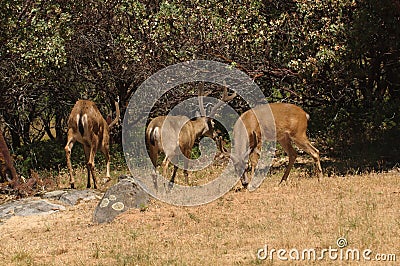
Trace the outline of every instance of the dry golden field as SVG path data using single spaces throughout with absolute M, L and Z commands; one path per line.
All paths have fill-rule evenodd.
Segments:
M 172 206 L 153 199 L 146 209 L 127 211 L 108 224 L 93 224 L 92 215 L 98 201 L 92 201 L 69 207 L 65 211 L 46 216 L 14 217 L 0 225 L 0 265 L 7 265 L 339 265 L 398 265 L 400 260 L 400 175 L 397 171 L 340 177 L 326 177 L 319 182 L 314 178 L 301 177 L 300 171 L 293 171 L 286 184 L 278 186 L 281 173 L 268 176 L 258 190 L 253 192 L 233 190 L 215 201 L 198 207 L 182 207 Z M 336 241 L 343 236 L 347 241 L 347 246 L 339 250 Z M 381 262 L 376 259 L 392 261 Z

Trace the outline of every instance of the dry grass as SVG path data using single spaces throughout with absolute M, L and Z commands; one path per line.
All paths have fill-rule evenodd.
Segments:
M 14 217 L 0 226 L 0 258 L 1 264 L 16 265 L 225 265 L 282 264 L 278 259 L 261 261 L 256 258 L 257 250 L 264 247 L 289 250 L 293 248 L 300 250 L 313 248 L 319 251 L 325 248 L 337 248 L 336 239 L 344 236 L 348 241 L 348 248 L 364 250 L 369 247 L 373 252 L 373 257 L 377 253 L 396 253 L 398 262 L 400 258 L 400 196 L 399 173 L 369 174 L 343 177 L 325 178 L 319 182 L 314 178 L 299 178 L 299 173 L 292 172 L 289 182 L 282 186 L 277 186 L 281 175 L 274 175 L 266 179 L 258 190 L 252 193 L 245 191 L 237 192 L 231 191 L 221 198 L 209 204 L 197 207 L 177 207 L 153 200 L 145 211 L 131 210 L 123 214 L 110 224 L 93 224 L 91 220 L 97 202 L 83 203 L 77 206 L 68 207 L 66 211 L 48 216 Z M 321 261 L 302 261 L 301 264 L 326 265 L 339 264 L 337 262 L 326 259 Z M 348 261 L 341 262 L 347 265 Z

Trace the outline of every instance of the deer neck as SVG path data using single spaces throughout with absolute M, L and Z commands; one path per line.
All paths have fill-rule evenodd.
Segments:
M 205 117 L 201 117 L 197 119 L 191 121 L 194 130 L 195 136 L 196 139 L 203 135 L 207 130 L 208 126 L 207 127 L 207 122 Z

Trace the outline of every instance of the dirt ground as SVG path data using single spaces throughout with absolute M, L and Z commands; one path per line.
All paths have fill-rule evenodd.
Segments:
M 155 200 L 141 210 L 134 209 L 126 212 L 108 224 L 94 224 L 91 217 L 98 201 L 92 201 L 69 207 L 64 211 L 46 216 L 14 217 L 0 225 L 0 265 L 259 265 L 292 264 L 321 265 L 347 264 L 394 265 L 400 262 L 400 174 L 396 172 L 325 178 L 318 182 L 316 178 L 302 178 L 293 171 L 287 184 L 279 186 L 280 175 L 268 176 L 258 190 L 253 192 L 232 190 L 222 197 L 208 204 L 196 207 L 177 207 Z M 348 243 L 340 249 L 337 242 L 339 238 Z

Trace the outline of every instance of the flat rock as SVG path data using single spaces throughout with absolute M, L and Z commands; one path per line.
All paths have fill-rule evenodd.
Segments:
M 25 199 L 9 202 L 0 206 L 0 219 L 7 219 L 13 216 L 21 216 L 40 215 L 44 215 L 49 214 L 60 211 L 65 210 L 64 206 L 48 202 L 47 200 L 34 198 L 25 198 Z
M 88 201 L 98 199 L 100 199 L 103 194 L 97 191 L 93 190 L 80 190 L 70 189 L 66 189 L 64 190 L 58 190 L 45 193 L 42 197 L 43 198 L 57 200 L 69 205 L 75 205 L 82 201 Z
M 147 193 L 139 186 L 135 182 L 135 180 L 131 177 L 126 176 L 122 176 L 117 184 L 109 188 L 106 192 L 94 211 L 93 221 L 97 223 L 111 222 L 116 216 L 132 208 L 144 208 L 148 205 L 149 197 Z

